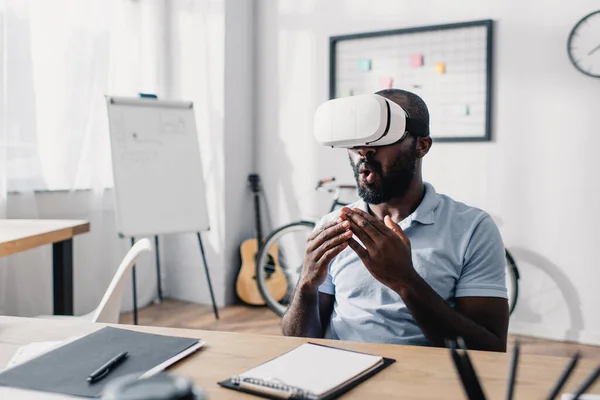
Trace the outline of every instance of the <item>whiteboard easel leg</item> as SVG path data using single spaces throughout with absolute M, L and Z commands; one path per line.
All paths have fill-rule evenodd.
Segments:
M 215 300 L 211 281 L 208 268 L 205 254 L 200 233 L 201 232 L 197 232 L 197 235 L 204 266 L 206 276 L 212 302 L 213 308 L 214 313 L 217 320 L 219 319 L 218 311 Z
M 133 317 L 134 325 L 138 325 L 137 301 L 136 275 L 136 272 L 135 263 L 132 268 L 132 282 L 133 304 Z M 134 244 L 135 239 L 133 236 L 131 239 L 131 246 L 135 245 Z
M 155 238 L 155 253 L 156 261 L 157 277 L 158 303 L 162 303 L 163 299 L 162 288 L 162 283 L 160 267 L 159 246 L 159 242 L 158 235 L 157 235 L 153 238 Z

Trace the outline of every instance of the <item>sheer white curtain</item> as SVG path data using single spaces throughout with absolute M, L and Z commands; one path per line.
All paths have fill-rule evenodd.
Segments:
M 117 238 L 114 222 L 108 127 L 104 95 L 111 94 L 135 96 L 138 92 L 163 93 L 166 79 L 164 57 L 166 44 L 163 19 L 168 2 L 164 0 L 4 0 L 0 3 L 2 79 L 0 85 L 0 218 L 35 218 L 86 219 L 91 221 L 91 232 L 74 238 L 74 260 L 75 314 L 91 311 L 99 301 L 129 245 L 129 240 Z M 0 314 L 27 316 L 52 312 L 51 249 L 48 246 L 0 259 Z M 155 288 L 152 256 L 141 260 L 138 270 L 138 297 L 141 304 L 151 301 Z M 125 304 L 130 303 L 130 295 L 126 295 Z

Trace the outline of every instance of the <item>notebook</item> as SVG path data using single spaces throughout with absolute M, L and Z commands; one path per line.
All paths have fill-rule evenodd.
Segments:
M 95 332 L 46 351 L 44 344 L 36 347 L 44 353 L 11 367 L 0 373 L 0 386 L 86 397 L 99 397 L 106 384 L 116 378 L 134 373 L 140 377 L 148 377 L 157 373 L 197 350 L 203 345 L 202 340 L 151 334 L 124 329 L 105 327 Z M 95 383 L 87 383 L 87 376 L 118 353 L 128 351 L 128 357 L 105 378 Z
M 347 391 L 394 362 L 395 360 L 378 356 L 310 343 L 306 343 L 282 355 L 227 380 L 218 383 L 222 386 L 231 389 L 253 394 L 272 399 L 287 398 L 317 400 L 335 398 Z
M 82 400 L 82 397 L 77 397 L 61 394 L 47 392 L 33 391 L 25 389 L 14 388 L 6 387 L 0 387 L 0 399 L 8 399 L 12 400 L 16 399 L 21 400 Z
M 20 347 L 7 364 L 5 368 L 10 368 L 23 363 L 27 361 L 43 354 L 47 352 L 77 339 L 81 338 L 83 336 L 76 336 L 63 341 L 55 341 L 33 342 L 26 345 Z

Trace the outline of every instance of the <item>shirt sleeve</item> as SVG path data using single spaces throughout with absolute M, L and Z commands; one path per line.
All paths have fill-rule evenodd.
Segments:
M 456 297 L 493 297 L 508 298 L 505 277 L 505 248 L 499 230 L 489 215 L 485 215 L 475 227 L 466 248 L 463 267 L 456 288 Z

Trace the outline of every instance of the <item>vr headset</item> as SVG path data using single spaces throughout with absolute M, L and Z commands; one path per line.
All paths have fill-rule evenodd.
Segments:
M 410 118 L 405 110 L 396 103 L 376 94 L 368 94 L 330 100 L 320 105 L 315 112 L 314 121 L 314 133 L 317 141 L 324 145 L 333 147 L 350 148 L 362 146 L 382 146 L 394 143 L 404 138 L 407 133 L 420 137 L 429 136 L 429 126 L 423 122 Z

